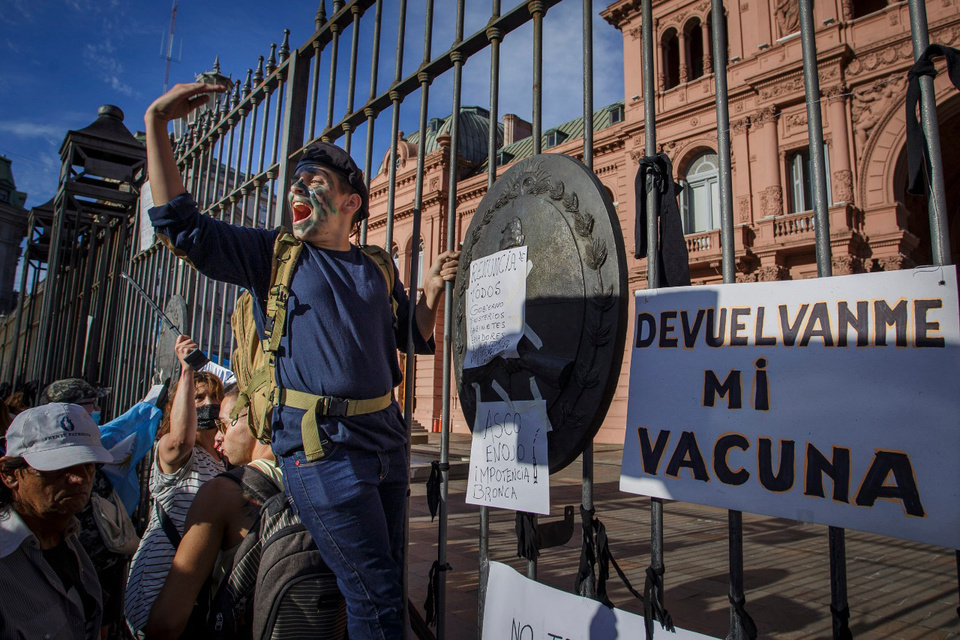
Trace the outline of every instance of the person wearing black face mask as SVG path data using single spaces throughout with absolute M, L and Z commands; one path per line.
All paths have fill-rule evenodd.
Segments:
M 214 374 L 195 371 L 183 358 L 198 346 L 192 339 L 186 336 L 178 336 L 174 350 L 181 362 L 181 375 L 160 430 L 150 481 L 150 490 L 155 504 L 140 546 L 132 562 L 125 596 L 125 613 L 128 625 L 135 632 L 141 631 L 146 624 L 150 610 L 165 580 L 184 529 L 186 514 L 200 486 L 225 470 L 216 446 L 219 406 L 223 396 L 223 385 Z

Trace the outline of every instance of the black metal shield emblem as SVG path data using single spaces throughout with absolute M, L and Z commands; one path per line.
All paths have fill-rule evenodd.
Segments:
M 499 178 L 481 202 L 464 239 L 456 288 L 453 332 L 455 373 L 462 410 L 472 430 L 476 411 L 476 385 L 483 401 L 498 401 L 494 381 L 514 400 L 531 400 L 531 377 L 546 403 L 552 429 L 548 437 L 549 472 L 560 471 L 578 457 L 599 429 L 616 389 L 623 357 L 628 312 L 625 249 L 619 221 L 605 187 L 582 163 L 561 154 L 543 154 L 517 163 Z M 472 262 L 513 247 L 527 247 L 526 294 L 523 313 L 526 328 L 516 348 L 478 367 L 464 365 L 467 347 L 468 294 Z
M 169 380 L 176 381 L 180 375 L 180 362 L 175 353 L 175 345 L 178 333 L 163 322 L 157 340 L 155 353 L 156 357 L 156 369 L 155 374 L 160 384 L 165 384 Z M 187 306 L 183 297 L 175 293 L 168 300 L 163 310 L 165 315 L 178 327 L 183 331 L 188 331 L 185 327 L 187 316 Z

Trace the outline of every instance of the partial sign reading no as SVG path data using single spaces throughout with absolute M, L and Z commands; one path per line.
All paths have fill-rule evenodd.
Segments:
M 517 357 L 516 348 L 523 334 L 524 322 L 524 304 L 526 296 L 526 278 L 527 246 L 504 250 L 475 260 L 470 264 L 470 279 L 466 299 L 466 311 L 467 347 L 463 367 L 468 368 L 483 366 L 497 356 Z

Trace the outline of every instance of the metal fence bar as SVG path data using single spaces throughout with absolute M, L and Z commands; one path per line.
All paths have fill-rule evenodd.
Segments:
M 325 127 L 325 132 L 332 126 L 333 120 L 334 103 L 336 91 L 336 82 L 338 61 L 339 35 L 341 28 L 339 23 L 332 21 L 330 25 L 330 29 L 332 34 L 332 42 L 330 74 L 329 78 L 327 115 Z M 333 13 L 336 14 L 342 7 L 342 0 L 334 0 L 333 5 Z M 322 139 L 329 141 L 325 134 Z
M 420 82 L 420 98 L 419 131 L 411 239 L 411 257 L 409 266 L 408 289 L 411 303 L 408 308 L 408 330 L 405 369 L 404 418 L 408 429 L 407 448 L 407 457 L 410 458 L 411 450 L 410 428 L 413 422 L 413 383 L 416 366 L 413 332 L 418 330 L 415 315 L 415 304 L 419 294 L 418 289 L 419 261 L 415 257 L 421 233 L 423 186 L 426 150 L 427 114 L 429 103 L 429 87 L 433 77 L 428 73 L 422 70 L 418 75 Z M 425 65 L 431 59 L 433 20 L 433 0 L 426 0 L 423 61 Z M 407 603 L 409 591 L 408 555 L 405 550 L 403 573 L 403 602 Z M 409 548 L 409 492 L 407 506 L 407 517 L 404 524 L 404 550 Z M 405 627 L 409 625 L 409 610 L 404 606 L 404 615 Z
M 722 0 L 712 0 L 711 6 L 712 38 L 712 53 L 715 89 L 715 101 L 717 120 L 719 175 L 719 193 L 721 209 L 721 233 L 722 271 L 724 283 L 734 283 L 736 279 L 735 250 L 733 232 L 733 202 L 731 172 L 731 152 L 727 74 L 727 41 Z M 728 593 L 731 604 L 729 611 L 729 640 L 744 640 L 747 636 L 735 603 L 744 601 L 742 512 L 738 510 L 728 510 Z
M 830 227 L 820 100 L 820 93 L 816 43 L 811 0 L 799 0 L 800 22 L 809 146 L 812 169 L 812 185 L 814 212 L 818 277 L 828 277 L 832 275 L 832 259 L 830 241 Z M 840 639 L 844 634 L 846 623 L 842 614 L 847 611 L 847 590 L 845 536 L 844 529 L 831 526 L 828 533 L 829 541 L 831 592 L 831 610 L 833 614 L 833 637 Z
M 935 265 L 942 266 L 952 264 L 952 254 L 948 226 L 943 165 L 933 78 L 922 74 L 919 78 L 921 92 L 920 109 L 920 120 L 927 146 L 927 152 L 930 162 L 929 189 L 927 202 L 931 233 L 932 258 Z M 929 37 L 925 3 L 920 0 L 908 0 L 912 46 L 915 61 L 923 54 L 929 45 Z M 960 550 L 956 550 L 956 560 L 958 583 L 958 595 L 960 595 Z M 960 605 L 956 611 L 960 617 Z
M 593 118 L 594 109 L 593 80 L 593 34 L 592 0 L 583 0 L 582 7 L 583 73 L 583 161 L 589 171 L 594 172 L 593 157 L 594 153 Z M 581 507 L 587 512 L 592 514 L 594 507 L 593 495 L 594 485 L 594 458 L 593 437 L 581 455 Z M 580 595 L 591 598 L 595 597 L 595 576 L 592 570 L 581 585 Z
M 452 363 L 452 334 L 450 330 L 453 313 L 454 282 L 446 282 L 445 286 L 444 309 L 444 327 L 442 345 L 442 369 L 440 467 L 441 476 L 438 533 L 437 570 L 437 640 L 443 640 L 446 636 L 445 614 L 446 610 L 446 587 L 448 520 L 450 422 L 450 406 Z M 450 133 L 450 148 L 449 155 L 451 166 L 448 188 L 445 249 L 450 252 L 456 249 L 456 207 L 458 172 L 456 168 L 459 149 L 459 127 L 462 85 L 462 58 L 459 53 L 454 53 L 452 111 Z M 465 0 L 458 0 L 454 45 L 463 39 Z
M 403 95 L 398 91 L 391 89 L 389 96 L 392 106 L 390 161 L 388 171 L 388 188 L 386 222 L 384 248 L 392 254 L 393 250 L 393 226 L 395 211 L 396 180 L 398 153 L 400 108 Z M 398 26 L 395 74 L 393 88 L 401 82 L 402 77 L 403 55 L 407 4 L 405 0 L 400 0 L 398 20 Z M 372 104 L 368 100 L 368 105 Z
M 485 32 L 490 48 L 490 101 L 488 129 L 487 193 L 492 189 L 497 175 L 497 131 L 499 114 L 500 44 L 504 33 L 496 26 L 496 21 L 500 16 L 501 5 L 500 0 L 492 0 L 491 20 Z M 479 556 L 477 637 L 482 640 L 483 632 L 484 602 L 488 586 L 489 566 L 490 508 L 481 505 L 479 528 Z
M 919 78 L 921 93 L 920 109 L 921 121 L 930 162 L 929 191 L 927 203 L 931 230 L 932 257 L 935 265 L 945 265 L 951 263 L 951 251 L 947 217 L 945 187 L 938 121 L 933 78 L 922 74 Z M 913 52 L 915 61 L 921 56 L 929 45 L 929 39 L 925 3 L 920 0 L 908 0 Z
M 371 60 L 370 87 L 368 101 L 372 101 L 376 96 L 379 64 L 380 46 L 380 34 L 382 18 L 382 0 L 376 0 Z M 364 108 L 367 126 L 366 133 L 365 162 L 364 169 L 365 185 L 368 195 L 372 178 L 374 133 L 376 114 L 372 109 Z M 368 217 L 361 222 L 360 236 L 359 240 L 361 245 L 367 244 Z M 389 253 L 392 247 L 384 246 Z
M 351 52 L 348 81 L 348 87 L 347 104 L 346 113 L 353 113 L 353 108 L 357 77 L 356 77 L 361 10 L 359 6 L 353 4 L 351 11 L 353 18 L 353 27 L 351 37 Z M 345 134 L 344 149 L 349 154 L 351 150 L 352 134 L 353 126 L 345 127 Z
M 656 135 L 655 70 L 654 66 L 652 0 L 642 0 L 641 6 L 642 18 L 641 28 L 645 155 L 652 158 L 656 153 Z M 656 257 L 659 250 L 659 199 L 652 183 L 652 177 L 648 177 L 646 186 L 647 236 L 647 288 L 658 288 L 660 283 L 659 262 Z M 663 501 L 658 498 L 650 498 L 651 562 L 650 567 L 653 571 L 662 573 L 664 567 L 663 556 Z M 655 597 L 659 597 L 659 605 L 663 604 L 665 585 L 664 581 L 664 589 L 657 590 Z

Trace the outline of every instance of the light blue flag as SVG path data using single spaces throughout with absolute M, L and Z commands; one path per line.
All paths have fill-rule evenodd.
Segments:
M 102 466 L 102 470 L 123 502 L 129 513 L 132 514 L 140 500 L 140 479 L 137 472 L 137 464 L 152 449 L 161 418 L 162 413 L 155 403 L 160 389 L 159 385 L 150 391 L 146 399 L 138 403 L 125 413 L 101 427 L 101 442 L 114 456 L 116 462 Z

